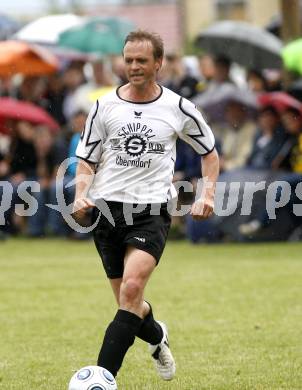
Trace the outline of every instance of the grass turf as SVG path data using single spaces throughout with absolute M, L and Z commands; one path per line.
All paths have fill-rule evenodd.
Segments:
M 143 342 L 138 339 L 129 352 L 118 378 L 119 390 L 187 390 L 302 389 L 302 337 L 301 333 L 302 305 L 301 281 L 302 277 L 302 244 L 207 245 L 193 246 L 183 242 L 175 243 L 169 242 L 159 267 L 153 275 L 145 295 L 153 304 L 156 317 L 167 322 L 170 330 L 170 341 L 177 363 L 177 377 L 171 382 L 164 382 L 158 379 Z M 65 390 L 74 370 L 86 365 L 94 364 L 105 327 L 117 310 L 92 242 L 68 242 L 57 240 L 9 240 L 0 245 L 0 389 L 49 390 Z

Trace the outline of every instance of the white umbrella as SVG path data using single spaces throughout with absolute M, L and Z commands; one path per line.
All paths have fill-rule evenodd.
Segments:
M 268 68 L 276 68 L 280 69 L 282 66 L 281 52 L 282 46 L 282 42 L 272 34 L 260 28 L 245 22 L 231 21 L 221 21 L 213 24 L 203 31 L 197 36 L 196 43 L 198 46 L 212 54 L 217 55 L 223 54 L 239 64 L 249 68 L 255 68 L 259 69 Z
M 73 14 L 59 14 L 57 15 L 52 15 L 41 17 L 26 25 L 16 33 L 13 37 L 15 39 L 21 40 L 33 43 L 37 43 L 47 45 L 55 45 L 58 40 L 59 34 L 72 27 L 79 25 L 83 22 L 84 18 Z

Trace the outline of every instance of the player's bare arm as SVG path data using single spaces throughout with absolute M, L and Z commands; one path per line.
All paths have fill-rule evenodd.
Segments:
M 87 210 L 94 207 L 94 205 L 91 201 L 87 196 L 88 192 L 93 180 L 95 173 L 95 164 L 90 163 L 80 159 L 77 166 L 76 177 L 76 187 L 75 198 L 73 208 L 73 217 L 79 221 L 84 218 Z
M 200 199 L 197 200 L 192 206 L 190 213 L 195 220 L 200 220 L 208 218 L 213 215 L 214 209 L 214 203 L 215 189 L 216 183 L 219 173 L 219 156 L 215 148 L 212 152 L 202 157 L 202 177 L 206 179 L 206 184 L 204 190 Z

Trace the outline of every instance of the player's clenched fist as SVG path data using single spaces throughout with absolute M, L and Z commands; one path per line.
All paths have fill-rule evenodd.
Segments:
M 199 220 L 206 219 L 212 216 L 214 209 L 214 200 L 211 198 L 206 198 L 203 200 L 199 200 L 194 203 L 191 208 L 190 215 L 192 215 L 193 219 L 195 220 Z
M 73 210 L 72 215 L 76 221 L 81 221 L 86 215 L 86 211 L 96 206 L 87 198 L 78 198 L 80 199 L 75 199 L 73 207 Z

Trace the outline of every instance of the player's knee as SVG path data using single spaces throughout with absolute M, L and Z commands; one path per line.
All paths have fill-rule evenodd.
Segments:
M 131 302 L 135 301 L 138 297 L 140 297 L 142 289 L 142 284 L 139 280 L 131 278 L 129 278 L 122 283 L 121 288 L 120 295 L 121 293 L 121 300 Z

